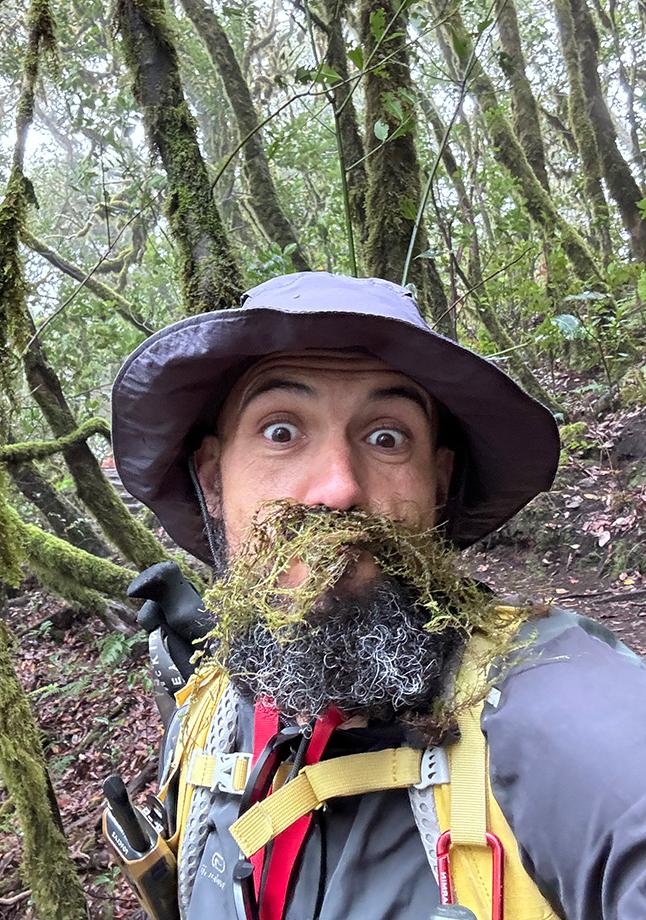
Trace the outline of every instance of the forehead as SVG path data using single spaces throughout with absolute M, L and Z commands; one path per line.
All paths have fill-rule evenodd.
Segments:
M 343 385 L 366 391 L 391 387 L 405 386 L 418 393 L 430 411 L 433 399 L 421 386 L 386 363 L 364 352 L 356 351 L 322 351 L 315 351 L 273 354 L 261 359 L 245 372 L 232 389 L 224 403 L 224 411 L 244 407 L 251 396 L 265 385 L 274 380 L 297 380 L 304 383 L 310 383 L 314 389 L 325 385 L 326 381 L 333 384 L 342 381 Z

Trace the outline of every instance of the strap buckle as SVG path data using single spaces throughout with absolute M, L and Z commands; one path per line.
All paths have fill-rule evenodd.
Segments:
M 250 773 L 251 763 L 253 756 L 251 753 L 234 752 L 228 753 L 219 751 L 216 755 L 216 763 L 213 780 L 213 784 L 210 788 L 212 792 L 216 790 L 227 793 L 241 795 L 244 791 L 245 785 L 240 788 L 236 788 L 234 784 L 235 776 L 238 764 L 243 760 L 246 764 L 246 770 L 245 774 L 248 779 Z
M 449 783 L 450 779 L 449 774 L 448 756 L 445 749 L 441 747 L 436 747 L 427 749 L 423 752 L 420 763 L 420 778 L 419 782 L 414 784 L 413 788 L 423 790 L 433 785 L 439 785 Z
M 492 833 L 486 832 L 486 842 L 492 852 L 492 895 L 491 920 L 503 920 L 504 902 L 504 849 L 502 843 L 498 837 Z M 436 849 L 437 863 L 441 905 L 447 905 L 456 904 L 451 877 L 449 852 L 451 848 L 451 830 L 445 830 L 438 839 Z

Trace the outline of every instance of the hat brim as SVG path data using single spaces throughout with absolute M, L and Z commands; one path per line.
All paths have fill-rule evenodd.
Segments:
M 488 360 L 426 328 L 401 320 L 363 312 L 329 311 L 303 313 L 260 307 L 205 313 L 173 324 L 150 337 L 127 359 L 115 382 L 113 393 L 113 448 L 116 465 L 125 488 L 153 511 L 172 538 L 201 561 L 211 561 L 198 501 L 187 470 L 193 432 L 213 422 L 215 406 L 225 397 L 224 387 L 235 369 L 253 359 L 276 352 L 361 347 L 416 382 L 443 404 L 459 423 L 466 452 L 460 503 L 452 520 L 451 535 L 456 546 L 465 548 L 499 527 L 540 492 L 551 488 L 559 460 L 559 433 L 553 415 Z

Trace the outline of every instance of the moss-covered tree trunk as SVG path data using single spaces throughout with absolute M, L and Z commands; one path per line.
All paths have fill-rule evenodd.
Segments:
M 569 0 L 555 0 L 554 5 L 562 52 L 566 66 L 569 86 L 568 113 L 573 136 L 583 169 L 583 191 L 592 213 L 592 237 L 604 260 L 608 262 L 612 254 L 612 246 L 610 238 L 610 215 L 601 180 L 602 171 L 596 138 L 589 115 L 583 90 L 579 61 Z
M 415 99 L 409 68 L 405 15 L 394 15 L 402 5 L 398 0 L 362 0 L 360 8 L 362 45 L 365 57 L 371 62 L 364 78 L 367 146 L 369 153 L 366 163 L 368 182 L 366 205 L 368 232 L 365 254 L 366 268 L 370 274 L 397 282 L 401 281 L 417 209 L 421 196 L 420 170 L 415 143 Z M 423 221 L 418 229 L 409 278 L 416 286 L 418 301 L 428 317 L 441 332 L 451 335 L 453 326 L 445 292 L 434 261 L 427 256 L 416 258 L 429 249 Z M 384 133 L 387 126 L 388 136 L 383 144 L 379 143 L 378 136 Z
M 448 13 L 440 0 L 432 0 L 432 6 L 446 34 L 445 48 L 462 80 L 466 79 L 469 87 L 482 113 L 496 160 L 505 168 L 512 177 L 531 217 L 546 234 L 560 242 L 577 276 L 587 285 L 605 290 L 598 268 L 588 247 L 577 231 L 563 217 L 533 172 L 497 97 L 493 83 L 485 72 L 474 52 L 473 42 L 459 12 L 455 7 Z
M 39 920 L 84 920 L 87 916 L 84 895 L 60 825 L 60 816 L 47 771 L 39 732 L 26 694 L 18 680 L 12 663 L 13 641 L 7 626 L 0 617 L 0 778 L 15 808 L 22 834 L 22 876 L 30 890 Z M 4 498 L 6 483 L 4 475 L 0 474 L 0 557 L 3 579 L 16 585 L 20 579 L 19 565 L 22 546 L 15 515 L 11 514 Z
M 109 540 L 139 569 L 143 569 L 167 557 L 167 553 L 148 529 L 139 523 L 129 511 L 103 473 L 95 456 L 84 440 L 65 448 L 62 452 L 73 479 L 79 498 L 94 516 Z M 25 373 L 32 396 L 40 408 L 55 436 L 60 438 L 77 430 L 77 422 L 66 400 L 58 377 L 46 358 L 37 338 L 30 344 L 24 356 Z
M 366 213 L 366 199 L 367 185 L 366 168 L 363 159 L 365 151 L 358 125 L 357 115 L 353 99 L 354 81 L 348 82 L 349 75 L 343 27 L 348 0 L 323 0 L 323 7 L 326 19 L 327 46 L 325 56 L 325 63 L 340 76 L 341 80 L 332 88 L 333 104 L 337 119 L 345 169 L 351 217 L 362 245 L 366 243 L 368 232 Z
M 7 468 L 17 488 L 42 514 L 55 534 L 62 539 L 68 540 L 73 546 L 80 548 L 100 557 L 107 557 L 111 552 L 109 547 L 95 532 L 88 521 L 84 519 L 78 509 L 51 485 L 32 460 L 7 464 Z
M 39 920 L 86 920 L 87 915 L 84 895 L 60 825 L 48 775 L 38 729 L 26 695 L 17 678 L 12 663 L 13 642 L 5 624 L 0 619 L 0 777 L 15 808 L 22 834 L 22 875 L 31 895 Z
M 582 86 L 600 157 L 604 177 L 610 194 L 616 203 L 630 240 L 631 249 L 635 259 L 646 263 L 646 224 L 637 205 L 644 196 L 618 147 L 616 132 L 604 95 L 599 76 L 598 50 L 599 44 L 598 34 L 585 0 L 569 0 L 579 60 Z
M 521 146 L 534 173 L 545 190 L 549 192 L 549 185 L 545 162 L 545 153 L 537 103 L 526 73 L 526 67 L 521 42 L 516 10 L 513 0 L 495 0 L 496 23 L 503 52 L 500 58 L 501 65 L 510 82 L 513 126 Z
M 197 141 L 195 122 L 186 102 L 180 76 L 177 54 L 168 24 L 164 0 L 118 0 L 115 14 L 126 61 L 132 78 L 134 95 L 143 112 L 150 148 L 160 156 L 168 177 L 167 213 L 180 256 L 185 310 L 190 314 L 238 306 L 242 290 L 242 282 L 238 266 L 231 250 L 212 192 L 206 166 Z
M 207 49 L 214 65 L 219 74 L 236 121 L 241 142 L 246 138 L 242 152 L 246 177 L 251 195 L 250 205 L 258 222 L 270 240 L 278 244 L 283 250 L 287 247 L 294 248 L 290 259 L 299 271 L 309 271 L 309 265 L 300 245 L 293 228 L 284 212 L 272 177 L 259 128 L 259 118 L 248 86 L 233 48 L 215 13 L 200 0 L 182 0 L 182 5 Z

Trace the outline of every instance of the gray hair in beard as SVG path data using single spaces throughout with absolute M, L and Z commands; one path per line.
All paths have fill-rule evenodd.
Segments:
M 333 597 L 325 600 L 325 610 L 312 621 L 303 621 L 290 630 L 289 640 L 281 643 L 262 622 L 257 622 L 233 641 L 227 663 L 230 679 L 246 699 L 254 700 L 268 696 L 286 717 L 313 717 L 334 704 L 347 715 L 359 714 L 382 721 L 398 720 L 412 725 L 420 722 L 442 694 L 451 662 L 460 644 L 456 631 L 433 635 L 423 628 L 429 614 L 416 605 L 406 588 L 391 579 L 383 578 L 363 596 Z

